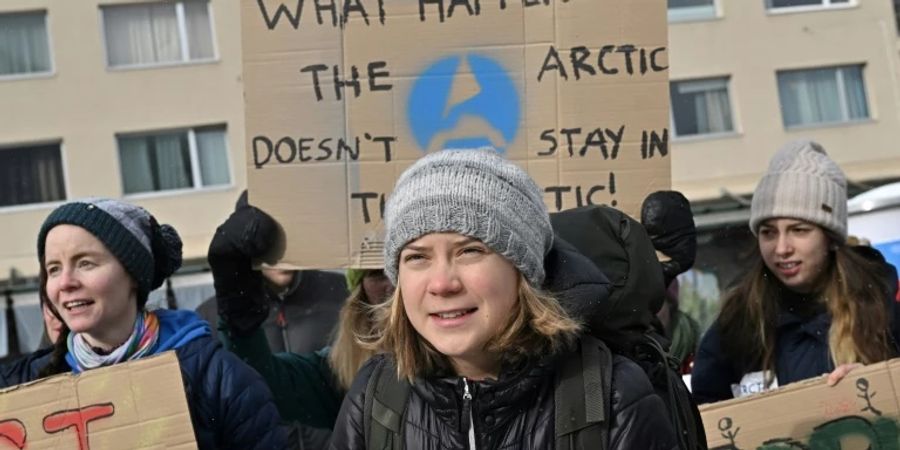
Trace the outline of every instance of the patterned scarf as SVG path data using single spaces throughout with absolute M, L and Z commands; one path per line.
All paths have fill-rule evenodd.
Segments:
M 133 331 L 127 341 L 106 355 L 97 354 L 80 333 L 70 333 L 68 338 L 67 345 L 69 352 L 74 358 L 79 367 L 80 371 L 111 365 L 124 361 L 138 359 L 148 354 L 155 346 L 158 340 L 160 327 L 158 317 L 152 312 L 145 311 L 137 316 Z

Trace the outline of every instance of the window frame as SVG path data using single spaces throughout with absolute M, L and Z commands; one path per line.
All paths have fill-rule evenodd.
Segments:
M 116 147 L 116 156 L 119 173 L 120 192 L 123 198 L 135 199 L 163 197 L 188 193 L 211 192 L 229 190 L 234 187 L 234 171 L 228 137 L 228 125 L 224 122 L 173 128 L 119 133 L 115 133 Z M 120 138 L 150 137 L 164 134 L 181 133 L 187 133 L 188 148 L 191 165 L 191 181 L 193 187 L 173 189 L 156 190 L 130 193 L 126 193 L 124 184 L 121 151 Z M 228 183 L 206 186 L 202 185 L 202 174 L 200 166 L 199 150 L 196 138 L 196 132 L 197 128 L 221 128 L 224 135 L 224 147 L 226 168 L 229 179 Z
M 873 121 L 872 106 L 869 90 L 867 86 L 865 72 L 866 63 L 851 63 L 847 64 L 830 65 L 810 67 L 781 69 L 776 69 L 775 86 L 778 96 L 778 103 L 782 126 L 785 131 L 790 131 L 855 125 Z M 841 108 L 842 120 L 806 123 L 791 125 L 786 124 L 783 101 L 781 94 L 781 85 L 779 76 L 784 73 L 822 70 L 829 69 L 834 71 L 838 89 L 837 98 Z M 850 118 L 849 112 L 846 80 L 842 69 L 859 68 L 866 108 L 866 117 L 860 118 Z
M 0 152 L 15 148 L 22 148 L 52 145 L 58 145 L 60 158 L 61 170 L 63 178 L 63 199 L 54 201 L 13 205 L 0 206 L 0 214 L 30 211 L 56 207 L 64 204 L 69 201 L 71 192 L 70 183 L 70 179 L 64 142 L 62 138 L 50 138 L 44 139 L 4 143 L 0 143 Z
M 190 59 L 187 31 L 187 22 L 184 7 L 184 2 L 192 0 L 179 0 L 172 2 L 154 1 L 150 0 L 132 3 L 102 4 L 98 6 L 99 23 L 105 66 L 108 71 L 127 71 L 186 66 L 218 63 L 220 58 L 212 6 L 212 0 L 205 0 L 210 26 L 210 36 L 213 53 L 212 57 L 200 59 Z M 104 9 L 126 6 L 149 5 L 157 3 L 172 3 L 175 7 L 178 24 L 180 49 L 183 58 L 179 61 L 117 65 L 111 65 L 110 62 Z
M 711 4 L 709 8 L 703 7 L 695 7 L 667 8 L 667 22 L 671 24 L 708 21 L 715 20 L 722 18 L 721 10 L 719 0 L 711 0 Z M 711 14 L 704 12 L 707 8 L 711 10 Z
M 733 99 L 732 90 L 732 76 L 727 74 L 721 75 L 704 76 L 693 78 L 686 78 L 670 80 L 669 85 L 670 91 L 673 84 L 689 82 L 698 82 L 716 80 L 721 79 L 725 81 L 725 87 L 731 120 L 731 130 L 719 132 L 705 133 L 682 135 L 678 134 L 675 119 L 674 107 L 671 101 L 671 92 L 669 94 L 670 105 L 669 106 L 669 126 L 673 141 L 683 142 L 694 141 L 719 139 L 739 136 L 741 133 L 738 126 L 739 122 Z
M 858 0 L 849 0 L 846 2 L 834 3 L 834 0 L 819 0 L 822 2 L 817 5 L 806 5 L 783 7 L 773 7 L 771 1 L 772 0 L 764 0 L 766 13 L 772 15 L 798 13 L 834 10 L 840 10 L 858 7 Z
M 50 23 L 48 19 L 49 13 L 47 9 L 25 9 L 27 10 L 6 11 L 0 12 L 0 16 L 7 15 L 42 14 L 44 21 L 44 26 L 48 47 L 49 69 L 46 71 L 21 73 L 0 75 L 0 82 L 9 81 L 51 78 L 56 75 L 56 70 L 54 48 Z M 6 146 L 1 144 L 0 146 Z

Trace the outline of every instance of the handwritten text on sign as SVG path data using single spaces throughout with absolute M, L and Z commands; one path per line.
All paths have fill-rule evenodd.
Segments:
M 79 450 L 90 450 L 88 424 L 94 421 L 114 416 L 115 410 L 113 403 L 105 403 L 86 406 L 81 408 L 58 411 L 47 415 L 42 422 L 44 432 L 48 434 L 61 433 L 72 428 L 73 433 L 72 438 L 77 443 Z M 10 444 L 15 448 L 22 450 L 27 448 L 28 440 L 28 431 L 20 419 L 10 419 L 0 420 L 0 448 Z
M 607 204 L 635 214 L 647 193 L 670 188 L 668 110 L 668 56 L 665 0 L 301 0 L 256 0 L 242 3 L 242 25 L 248 177 L 251 201 L 274 216 L 284 226 L 287 247 L 281 261 L 287 266 L 310 268 L 377 266 L 382 210 L 398 174 L 422 155 L 447 148 L 492 147 L 528 171 L 545 192 L 544 200 L 551 211 L 591 204 Z M 293 246 L 295 239 L 315 235 L 322 245 Z

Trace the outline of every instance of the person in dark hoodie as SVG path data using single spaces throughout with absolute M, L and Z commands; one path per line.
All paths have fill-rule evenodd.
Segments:
M 253 271 L 239 281 L 244 282 L 244 291 L 257 297 L 252 303 L 259 305 L 259 314 L 254 314 L 253 319 L 261 319 L 259 326 L 265 334 L 270 350 L 276 353 L 307 353 L 316 351 L 328 345 L 330 336 L 338 321 L 341 308 L 348 294 L 343 275 L 338 273 L 316 270 L 290 270 L 265 267 L 258 271 Z M 244 255 L 233 250 L 229 236 L 222 236 L 221 231 L 212 241 L 209 256 L 211 266 L 216 266 L 222 259 L 243 260 Z M 228 326 L 219 322 L 219 311 L 215 295 L 196 308 L 198 313 L 213 326 L 213 337 L 218 338 L 219 326 Z M 247 227 L 253 219 L 250 214 L 232 214 L 225 226 L 230 229 Z M 235 213 L 250 208 L 246 189 L 237 201 Z M 277 235 L 274 226 L 270 232 L 272 237 Z M 213 267 L 214 277 L 217 268 Z
M 593 341 L 582 337 L 581 319 L 568 315 L 566 304 L 590 305 L 602 302 L 609 283 L 591 262 L 574 251 L 554 257 L 554 237 L 541 189 L 522 169 L 499 156 L 493 149 L 439 151 L 421 158 L 401 175 L 386 206 L 385 272 L 397 288 L 389 301 L 377 306 L 378 334 L 358 337 L 386 353 L 375 356 L 360 370 L 341 406 L 330 447 L 336 449 L 380 448 L 376 423 L 401 422 L 392 447 L 413 449 L 474 448 L 484 449 L 523 448 L 546 449 L 558 448 L 557 436 L 567 436 L 560 424 L 568 424 L 567 417 L 556 417 L 556 386 L 565 367 Z M 641 368 L 624 357 L 613 356 L 610 365 L 611 387 L 601 390 L 611 399 L 603 433 L 577 436 L 586 440 L 585 448 L 634 449 L 670 449 L 678 447 L 661 399 L 656 394 Z M 385 379 L 395 386 L 405 386 L 409 398 L 392 415 L 384 415 L 375 411 Z M 569 279 L 572 293 L 558 290 L 547 280 Z M 573 407 L 584 412 L 586 396 L 572 396 Z M 574 370 L 580 373 L 594 364 L 581 359 Z
M 828 384 L 833 385 L 858 366 L 887 360 L 898 355 L 897 339 L 900 332 L 895 316 L 896 307 L 884 261 L 846 244 L 848 227 L 846 178 L 842 171 L 819 144 L 809 141 L 795 141 L 785 145 L 771 159 L 767 170 L 754 191 L 749 227 L 757 238 L 757 251 L 746 274 L 724 296 L 720 314 L 703 337 L 695 360 L 692 380 L 693 394 L 698 403 L 713 402 L 760 392 L 769 388 L 828 374 Z
M 695 223 L 689 201 L 682 193 L 675 191 L 658 191 L 651 194 L 644 200 L 641 210 L 641 223 L 645 228 L 657 253 L 663 272 L 667 293 L 663 304 L 657 316 L 663 328 L 664 334 L 670 342 L 669 353 L 680 361 L 681 373 L 690 373 L 692 362 L 699 342 L 700 328 L 698 321 L 679 309 L 679 285 L 677 276 L 691 268 L 695 262 L 697 244 Z
M 181 265 L 181 240 L 173 227 L 159 224 L 145 209 L 121 201 L 106 199 L 90 199 L 66 203 L 52 211 L 41 227 L 37 241 L 40 270 L 40 295 L 65 325 L 51 352 L 40 352 L 1 372 L 3 386 L 18 384 L 66 372 L 79 373 L 174 350 L 179 360 L 198 447 L 205 449 L 279 449 L 285 447 L 287 438 L 269 391 L 259 375 L 211 338 L 208 324 L 191 311 L 167 310 L 147 311 L 145 307 L 149 292 L 161 285 Z
M 248 203 L 244 194 L 233 213 L 219 226 L 209 247 L 208 258 L 213 275 L 216 292 L 215 302 L 204 310 L 219 314 L 220 319 L 207 318 L 213 323 L 218 322 L 219 338 L 227 348 L 260 373 L 272 391 L 281 416 L 296 429 L 301 448 L 318 449 L 326 446 L 343 397 L 358 369 L 374 352 L 361 346 L 355 338 L 355 333 L 367 333 L 372 327 L 371 305 L 384 300 L 392 289 L 382 270 L 347 270 L 346 288 L 340 275 L 316 271 L 303 271 L 305 284 L 307 274 L 324 274 L 342 281 L 340 285 L 310 298 L 310 290 L 305 290 L 305 296 L 281 303 L 272 300 L 272 279 L 264 270 L 255 270 L 253 261 L 263 259 L 273 253 L 279 224 L 264 212 Z M 279 306 L 299 310 L 299 314 L 288 314 L 298 320 L 278 323 L 272 311 Z M 270 332 L 274 328 L 284 329 L 285 324 L 290 337 L 310 336 L 306 341 L 285 346 L 290 341 Z M 312 286 L 333 285 L 334 282 L 312 279 Z M 335 295 L 345 294 L 349 288 L 350 294 L 346 299 L 335 299 Z M 308 309 L 319 312 L 313 315 L 301 313 Z M 329 330 L 337 322 L 334 334 Z

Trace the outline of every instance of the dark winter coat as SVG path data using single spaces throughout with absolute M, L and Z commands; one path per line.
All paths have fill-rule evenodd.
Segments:
M 779 386 L 815 377 L 829 373 L 835 369 L 829 350 L 828 337 L 831 324 L 831 316 L 821 304 L 811 308 L 806 305 L 813 303 L 793 295 L 787 295 L 788 300 L 782 302 L 778 315 L 776 328 L 775 375 Z M 760 371 L 761 367 L 742 369 L 739 362 L 730 360 L 723 350 L 721 332 L 718 324 L 714 323 L 702 338 L 694 363 L 691 382 L 693 396 L 698 403 L 709 403 L 733 398 L 732 385 L 739 384 L 745 374 Z M 891 336 L 896 340 L 900 333 L 895 320 L 891 330 Z M 889 308 L 893 310 L 894 302 L 888 299 Z
M 828 312 L 822 312 L 806 318 L 789 312 L 782 312 L 779 316 L 776 331 L 776 340 L 775 369 L 778 384 L 782 385 L 814 377 L 831 372 L 834 368 L 829 352 L 828 335 L 831 321 Z M 745 373 L 760 371 L 761 367 L 746 371 L 740 369 L 738 363 L 728 360 L 721 347 L 721 336 L 718 324 L 714 323 L 704 335 L 694 362 L 691 381 L 693 396 L 698 403 L 709 403 L 733 398 L 732 385 L 739 384 Z
M 272 391 L 282 419 L 291 422 L 297 433 L 301 449 L 320 449 L 326 446 L 343 395 L 341 391 L 331 385 L 331 372 L 327 362 L 327 353 L 320 350 L 330 343 L 333 330 L 339 320 L 340 310 L 349 294 L 344 276 L 334 272 L 308 270 L 297 272 L 293 284 L 286 293 L 280 296 L 268 289 L 260 292 L 269 307 L 268 317 L 256 331 L 247 337 L 231 334 L 226 321 L 219 321 L 215 296 L 197 308 L 197 312 L 214 326 L 218 323 L 218 337 L 228 348 L 261 374 Z
M 319 351 L 302 354 L 292 353 L 273 354 L 261 329 L 248 336 L 235 336 L 221 329 L 220 337 L 228 349 L 260 373 L 272 391 L 283 420 L 294 421 L 310 427 L 332 429 L 345 392 L 339 386 L 328 362 L 329 347 Z
M 332 331 L 338 321 L 340 310 L 345 300 L 349 295 L 343 275 L 333 272 L 309 270 L 296 272 L 295 281 L 286 294 L 279 296 L 267 288 L 264 294 L 269 305 L 269 316 L 261 325 L 269 344 L 269 348 L 276 353 L 286 352 L 307 353 L 316 351 L 328 345 L 330 341 Z M 211 324 L 213 331 L 213 338 L 217 337 L 218 312 L 215 297 L 211 297 L 197 308 L 197 313 Z
M 472 397 L 471 408 L 477 449 L 551 449 L 555 447 L 554 375 L 564 354 L 541 362 L 532 362 L 520 368 L 501 374 L 498 379 L 478 382 L 468 381 Z M 665 405 L 654 392 L 642 369 L 625 357 L 615 356 L 613 360 L 610 440 L 608 449 L 638 449 L 647 450 L 677 448 L 674 433 L 664 413 Z M 406 448 L 419 450 L 468 449 L 469 418 L 463 413 L 463 380 L 458 377 L 418 380 L 413 384 L 405 413 L 404 440 Z M 376 356 L 362 368 L 342 406 L 332 437 L 332 449 L 366 449 L 363 410 L 367 382 L 380 357 Z
M 206 332 L 180 339 L 175 350 L 179 362 L 197 444 L 202 449 L 282 449 L 287 447 L 287 437 L 284 429 L 279 425 L 280 418 L 268 388 L 258 374 L 225 349 Z M 0 373 L 0 388 L 36 380 L 39 372 L 48 362 L 51 355 L 46 351 L 40 351 L 9 366 L 5 366 Z M 179 322 L 203 323 L 192 311 L 158 311 L 161 325 L 161 344 L 166 326 L 173 319 Z
M 502 369 L 497 380 L 468 381 L 472 397 L 471 404 L 477 449 L 551 449 L 555 447 L 554 383 L 556 374 L 569 353 L 559 355 L 537 356 L 517 366 Z M 677 449 L 674 432 L 667 418 L 663 401 L 658 397 L 642 369 L 626 358 L 615 355 L 612 368 L 610 449 Z M 446 449 L 468 449 L 469 416 L 464 413 L 463 379 L 459 377 L 431 377 L 417 380 L 412 386 L 404 417 L 404 440 L 406 448 L 419 450 Z M 545 261 L 548 281 L 545 289 L 556 294 L 570 314 L 578 318 L 588 317 L 608 295 L 608 281 L 593 264 L 567 244 L 559 240 Z M 367 383 L 381 356 L 376 356 L 361 369 L 343 402 L 332 437 L 332 449 L 365 449 L 364 408 Z

